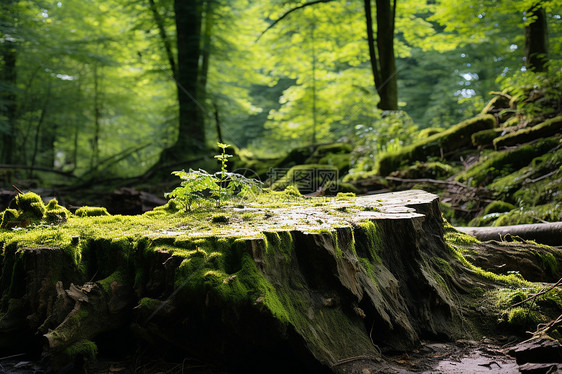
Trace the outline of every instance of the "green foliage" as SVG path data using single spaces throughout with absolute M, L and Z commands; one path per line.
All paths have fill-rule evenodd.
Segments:
M 396 112 L 391 112 L 382 114 L 369 125 L 357 125 L 355 129 L 354 140 L 355 147 L 352 156 L 352 168 L 351 173 L 357 173 L 361 171 L 369 171 L 374 169 L 376 164 L 376 160 L 386 153 L 396 153 L 400 151 L 402 147 L 412 143 L 415 138 L 415 134 L 418 129 L 406 112 L 400 111 Z
M 538 73 L 528 70 L 517 72 L 511 76 L 501 77 L 498 79 L 502 89 L 508 90 L 514 98 L 513 100 L 516 102 L 518 115 L 528 121 L 533 121 L 537 118 L 549 118 L 558 115 L 562 109 L 560 105 L 562 98 L 561 94 L 562 90 L 562 67 L 560 61 L 555 60 L 550 63 L 548 71 L 543 73 Z
M 226 153 L 227 144 L 218 143 L 222 153 L 214 157 L 220 162 L 221 171 L 211 174 L 204 170 L 195 171 L 190 169 L 189 172 L 181 171 L 175 171 L 171 174 L 178 176 L 182 181 L 179 187 L 175 188 L 172 192 L 166 194 L 166 197 L 172 199 L 189 211 L 194 203 L 215 202 L 215 205 L 220 208 L 226 200 L 230 200 L 236 196 L 246 196 L 254 195 L 260 192 L 261 188 L 261 182 L 246 177 L 237 173 L 227 171 L 227 159 L 232 156 Z

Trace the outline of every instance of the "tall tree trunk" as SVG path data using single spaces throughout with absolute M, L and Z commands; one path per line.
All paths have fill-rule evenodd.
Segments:
M 191 152 L 204 149 L 205 141 L 204 120 L 198 92 L 199 74 L 199 61 L 201 54 L 201 49 L 200 45 L 201 39 L 202 12 L 199 0 L 175 0 L 174 5 L 176 19 L 177 37 L 178 63 L 177 83 L 179 107 L 179 129 L 178 140 L 173 148 L 180 152 Z M 183 158 L 181 154 L 174 158 Z
M 525 30 L 526 38 L 525 42 L 526 64 L 528 69 L 537 72 L 546 72 L 548 59 L 547 57 L 548 51 L 548 30 L 545 10 L 541 7 L 539 3 L 529 10 L 528 13 L 529 17 L 535 17 L 534 21 L 527 26 Z
M 377 20 L 377 44 L 380 67 L 381 83 L 378 87 L 378 91 L 380 96 L 380 100 L 378 107 L 383 110 L 398 110 L 398 94 L 394 47 L 394 36 L 395 18 L 396 0 L 393 1 L 393 5 L 391 5 L 391 0 L 376 0 Z
M 0 80 L 9 88 L 3 90 L 0 94 L 0 100 L 3 101 L 3 109 L 0 109 L 0 113 L 7 119 L 3 130 L 0 126 L 2 144 L 0 151 L 0 163 L 11 164 L 15 161 L 13 155 L 17 113 L 17 99 L 15 91 L 17 80 L 17 72 L 16 67 L 17 49 L 16 43 L 13 38 L 5 38 L 3 43 L 0 42 L 2 58 L 4 63 L 0 70 Z M 16 4 L 16 0 L 4 0 L 4 4 L 0 8 L 7 23 L 7 28 L 10 33 L 15 33 L 16 29 L 14 7 Z

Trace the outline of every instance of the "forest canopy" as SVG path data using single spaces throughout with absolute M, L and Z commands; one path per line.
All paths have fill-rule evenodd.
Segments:
M 142 173 L 156 164 L 191 160 L 213 148 L 218 139 L 259 158 L 277 157 L 295 147 L 337 141 L 360 143 L 367 132 L 375 139 L 373 146 L 378 151 L 408 144 L 422 128 L 447 128 L 480 112 L 492 91 L 500 91 L 519 81 L 531 81 L 541 74 L 555 74 L 560 71 L 562 25 L 559 0 L 496 1 L 492 0 L 439 0 L 422 2 L 413 0 L 331 0 L 303 1 L 281 0 L 254 1 L 244 0 L 96 0 L 78 1 L 4 0 L 0 12 L 0 165 L 25 165 L 28 178 L 41 167 L 77 177 L 99 174 L 125 177 Z

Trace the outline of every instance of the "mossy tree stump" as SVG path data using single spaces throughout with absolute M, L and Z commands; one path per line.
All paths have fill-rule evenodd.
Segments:
M 220 211 L 227 219 L 218 223 L 212 219 L 218 210 L 186 213 L 158 209 L 140 216 L 129 217 L 119 216 L 71 217 L 61 226 L 31 226 L 25 229 L 0 231 L 0 244 L 3 248 L 0 282 L 2 321 L 0 332 L 5 335 L 25 330 L 46 339 L 44 351 L 55 356 L 94 355 L 96 337 L 101 333 L 126 326 L 140 339 L 161 347 L 165 346 L 245 372 L 274 371 L 343 372 L 357 360 L 367 367 L 379 367 L 384 364 L 381 351 L 410 350 L 425 338 L 448 339 L 476 337 L 481 333 L 482 314 L 474 319 L 474 302 L 484 289 L 520 281 L 492 278 L 473 269 L 456 249 L 444 241 L 442 220 L 437 196 L 419 190 L 363 197 L 307 198 L 278 194 L 277 200 L 227 207 Z

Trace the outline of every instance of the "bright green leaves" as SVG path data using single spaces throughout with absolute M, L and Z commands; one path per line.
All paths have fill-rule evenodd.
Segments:
M 236 173 L 228 172 L 227 167 L 227 159 L 233 156 L 226 153 L 227 144 L 217 143 L 222 153 L 214 157 L 221 163 L 221 171 L 211 174 L 204 170 L 175 171 L 171 174 L 178 176 L 182 181 L 179 187 L 175 188 L 172 192 L 166 194 L 166 197 L 171 198 L 182 205 L 189 212 L 194 203 L 201 204 L 205 202 L 214 202 L 219 209 L 224 202 L 238 196 L 242 197 L 252 195 L 260 192 L 260 186 L 261 182 Z

